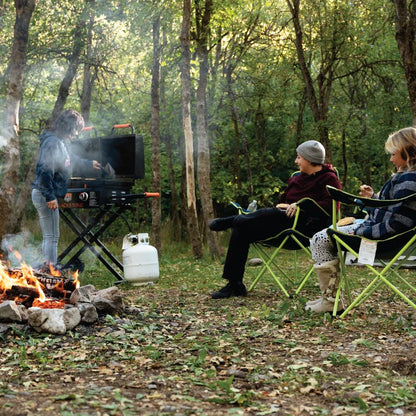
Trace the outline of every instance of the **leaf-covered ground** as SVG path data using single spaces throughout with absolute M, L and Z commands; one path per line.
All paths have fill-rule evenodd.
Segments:
M 416 415 L 416 312 L 385 291 L 377 294 L 344 319 L 332 319 L 327 315 L 312 315 L 303 311 L 306 298 L 318 294 L 314 277 L 299 298 L 285 300 L 270 280 L 264 279 L 247 298 L 233 298 L 220 301 L 210 299 L 209 292 L 223 284 L 220 278 L 221 264 L 208 261 L 197 262 L 185 258 L 161 264 L 161 278 L 155 286 L 136 287 L 121 285 L 125 297 L 126 311 L 121 317 L 104 317 L 94 326 L 80 326 L 64 336 L 38 334 L 23 326 L 0 335 L 0 415 L 313 415 Z M 352 274 L 365 276 L 365 272 L 355 269 Z M 249 280 L 254 271 L 250 269 L 247 273 Z

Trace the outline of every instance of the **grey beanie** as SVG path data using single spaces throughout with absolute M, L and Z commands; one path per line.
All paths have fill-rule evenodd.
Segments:
M 325 158 L 325 149 L 323 145 L 319 142 L 314 140 L 309 140 L 299 145 L 296 150 L 298 154 L 302 156 L 302 157 L 310 162 L 318 164 L 324 164 Z

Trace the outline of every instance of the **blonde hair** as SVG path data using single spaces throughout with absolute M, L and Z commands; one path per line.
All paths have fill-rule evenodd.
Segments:
M 400 153 L 402 159 L 406 161 L 407 166 L 407 170 L 412 171 L 416 170 L 416 128 L 412 127 L 408 127 L 400 130 L 396 132 L 391 134 L 388 138 L 385 144 L 385 148 L 386 152 L 391 154 Z

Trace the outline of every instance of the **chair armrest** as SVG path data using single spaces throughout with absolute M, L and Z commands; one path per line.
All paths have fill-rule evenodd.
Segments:
M 356 205 L 362 209 L 365 207 L 374 208 L 384 207 L 398 204 L 404 202 L 408 200 L 416 199 L 416 193 L 407 196 L 399 199 L 388 200 L 384 200 L 368 198 L 363 197 L 355 195 L 331 186 L 327 185 L 326 187 L 330 195 L 334 200 L 344 204 L 352 205 Z
M 241 206 L 241 205 L 235 202 L 231 202 L 231 206 L 232 205 L 238 210 L 239 214 L 245 214 L 249 213 L 249 211 Z
M 303 198 L 297 202 L 296 205 L 303 211 L 308 212 L 311 216 L 315 216 L 322 217 L 322 216 L 329 217 L 330 215 L 327 211 L 322 208 L 316 201 L 311 198 Z

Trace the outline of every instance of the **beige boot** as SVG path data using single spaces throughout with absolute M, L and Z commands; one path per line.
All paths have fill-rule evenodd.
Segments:
M 320 298 L 306 302 L 306 306 L 310 306 L 315 304 L 321 302 L 323 298 L 322 299 L 322 295 Z
M 339 260 L 331 260 L 333 261 L 326 262 L 320 265 L 316 265 L 315 267 L 318 277 L 322 298 L 314 303 L 308 303 L 305 308 L 306 310 L 310 310 L 317 313 L 324 312 L 332 312 L 334 307 L 335 299 L 339 284 L 340 273 L 339 268 Z M 337 310 L 339 311 L 344 309 L 343 300 L 340 298 Z

